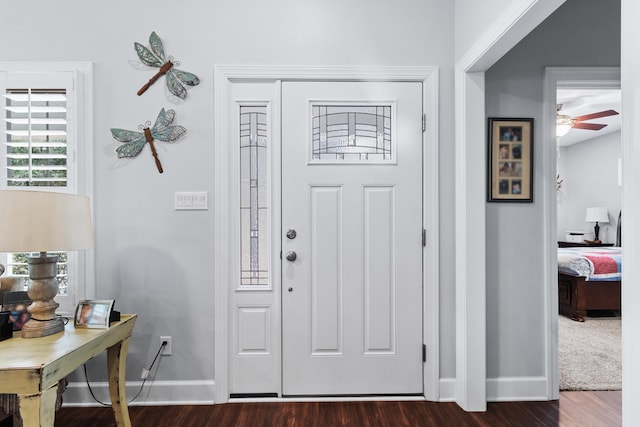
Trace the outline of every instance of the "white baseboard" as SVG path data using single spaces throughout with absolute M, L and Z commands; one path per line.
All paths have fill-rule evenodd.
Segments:
M 512 401 L 543 401 L 550 400 L 548 393 L 547 377 L 513 377 L 487 378 L 487 401 L 491 402 Z
M 439 396 L 440 396 L 438 401 L 443 402 L 455 402 L 455 392 L 456 378 L 442 378 L 438 381 L 440 381 L 439 392 L 440 390 Z
M 487 389 L 487 401 L 494 402 L 519 401 L 542 401 L 551 400 L 547 394 L 547 377 L 503 377 L 501 378 L 489 378 L 486 383 Z M 455 401 L 455 392 L 456 378 L 442 378 L 440 381 L 440 396 L 439 401 L 444 402 L 448 402 Z
M 153 406 L 164 405 L 209 405 L 214 404 L 215 388 L 215 381 L 155 381 L 146 383 L 143 390 L 135 401 L 129 403 L 130 406 L 141 405 Z M 514 401 L 545 401 L 550 399 L 547 395 L 547 377 L 504 377 L 487 379 L 487 400 L 491 402 Z M 64 406 L 72 407 L 93 406 L 100 405 L 92 397 L 85 382 L 73 382 L 68 385 L 64 395 Z M 455 378 L 441 378 L 439 382 L 440 393 L 439 402 L 450 402 L 455 401 Z M 104 382 L 91 383 L 91 388 L 98 399 L 105 403 L 110 403 L 108 383 Z M 127 382 L 127 397 L 129 401 L 140 391 L 141 381 Z
M 127 398 L 130 406 L 143 405 L 149 406 L 170 405 L 209 405 L 214 404 L 215 386 L 215 381 L 200 380 L 202 381 L 147 381 L 142 391 L 135 401 L 130 402 L 139 391 L 142 381 L 127 382 L 126 387 Z M 70 382 L 64 394 L 64 406 L 72 407 L 93 406 L 101 405 L 93 399 L 85 382 Z M 110 403 L 109 390 L 107 381 L 91 383 L 91 388 L 96 398 L 105 403 Z

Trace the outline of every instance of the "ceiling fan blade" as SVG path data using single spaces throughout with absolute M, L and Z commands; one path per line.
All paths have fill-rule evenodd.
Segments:
M 577 122 L 571 127 L 575 129 L 592 130 L 599 130 L 607 126 L 606 124 L 597 124 L 591 123 Z
M 573 116 L 573 120 L 580 121 L 585 121 L 603 117 L 605 117 L 620 114 L 614 110 L 604 110 L 606 111 L 602 111 L 590 114 L 574 117 Z

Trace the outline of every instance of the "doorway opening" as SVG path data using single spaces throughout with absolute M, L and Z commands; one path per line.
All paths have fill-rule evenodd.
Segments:
M 594 251 L 600 254 L 615 248 L 617 237 L 617 225 L 621 202 L 621 171 L 619 167 L 621 156 L 621 141 L 618 122 L 622 112 L 619 105 L 620 77 L 619 68 L 547 68 L 545 75 L 545 129 L 554 135 L 555 146 L 544 147 L 546 161 L 554 169 L 546 169 L 557 177 L 556 190 L 546 201 L 549 207 L 547 236 L 550 244 L 547 262 L 548 296 L 549 351 L 547 363 L 550 381 L 550 396 L 558 396 L 558 390 L 595 390 L 613 387 L 606 374 L 600 377 L 596 372 L 590 373 L 592 364 L 585 359 L 589 351 L 598 352 L 597 340 L 609 340 L 599 347 L 613 345 L 612 360 L 607 361 L 608 368 L 612 368 L 616 382 L 620 381 L 620 341 L 619 332 L 608 330 L 602 339 L 587 332 L 592 327 L 594 334 L 601 334 L 596 326 L 607 322 L 606 318 L 596 316 L 609 315 L 612 322 L 620 324 L 620 292 L 619 281 L 616 289 L 615 279 L 598 285 L 597 276 L 581 284 L 573 277 L 579 273 L 567 271 L 567 264 L 587 263 L 591 256 L 583 251 Z M 593 219 L 589 217 L 596 207 L 607 217 L 600 228 L 598 240 L 595 235 Z M 568 120 L 575 126 L 565 136 L 555 137 L 556 130 Z M 590 284 L 586 291 L 581 290 Z
M 574 256 L 586 265 L 594 267 L 593 276 L 584 284 L 566 276 L 559 276 L 559 294 L 560 316 L 558 320 L 560 391 L 621 390 L 621 278 L 617 271 L 608 273 L 603 278 L 601 266 L 598 262 L 584 263 L 583 256 L 588 260 L 612 260 L 621 258 L 620 223 L 622 198 L 621 177 L 621 92 L 619 88 L 599 87 L 594 83 L 584 87 L 576 87 L 576 82 L 567 87 L 559 81 L 557 91 L 558 115 L 558 129 L 568 122 L 571 126 L 565 135 L 558 137 L 558 173 L 557 206 L 559 254 L 559 271 L 564 271 L 565 263 Z

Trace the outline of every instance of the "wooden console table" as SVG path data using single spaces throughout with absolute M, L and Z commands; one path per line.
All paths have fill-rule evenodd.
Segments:
M 23 427 L 54 427 L 55 405 L 58 382 L 72 372 L 83 363 L 107 350 L 108 376 L 111 401 L 117 425 L 123 427 L 131 427 L 125 391 L 126 358 L 133 329 L 137 315 L 122 315 L 120 321 L 112 323 L 109 329 L 95 329 L 75 328 L 71 319 L 63 332 L 45 337 L 24 339 L 20 337 L 20 332 L 15 333 L 13 338 L 0 342 L 0 393 L 17 393 Z

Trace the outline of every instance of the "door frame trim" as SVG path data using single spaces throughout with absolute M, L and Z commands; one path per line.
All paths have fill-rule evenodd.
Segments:
M 486 178 L 486 164 L 476 160 L 485 158 L 485 72 L 567 0 L 513 0 L 496 18 L 469 49 L 457 58 L 454 69 L 455 77 L 455 203 L 456 327 L 456 361 L 455 400 L 464 411 L 486 411 L 487 406 L 486 349 L 487 334 L 486 325 L 486 213 L 485 190 L 482 186 Z
M 215 403 L 224 403 L 229 400 L 230 300 L 229 284 L 232 276 L 229 266 L 236 265 L 231 232 L 232 208 L 230 202 L 233 185 L 229 161 L 232 151 L 225 141 L 229 141 L 232 134 L 231 122 L 228 109 L 231 85 L 236 81 L 249 82 L 310 81 L 413 81 L 423 83 L 423 109 L 426 119 L 426 129 L 423 134 L 423 225 L 427 232 L 427 244 L 423 251 L 423 265 L 432 267 L 423 269 L 423 341 L 427 346 L 427 361 L 424 365 L 424 397 L 429 400 L 439 401 L 439 213 L 438 192 L 439 184 L 438 153 L 438 91 L 439 67 L 299 67 L 218 65 L 214 67 L 214 163 L 215 167 L 214 198 L 215 245 L 214 276 L 214 357 Z
M 544 213 L 543 228 L 544 247 L 546 248 L 543 266 L 545 289 L 545 301 L 544 305 L 545 321 L 545 366 L 547 381 L 547 396 L 551 399 L 559 399 L 558 331 L 558 303 L 557 247 L 558 233 L 557 225 L 558 217 L 556 183 L 549 179 L 549 185 L 543 187 L 543 209 Z M 542 142 L 543 174 L 546 178 L 556 176 L 557 170 L 557 157 L 555 132 L 556 120 L 557 88 L 617 89 L 621 89 L 621 80 L 620 67 L 546 67 L 544 76 L 543 111 L 543 133 Z

